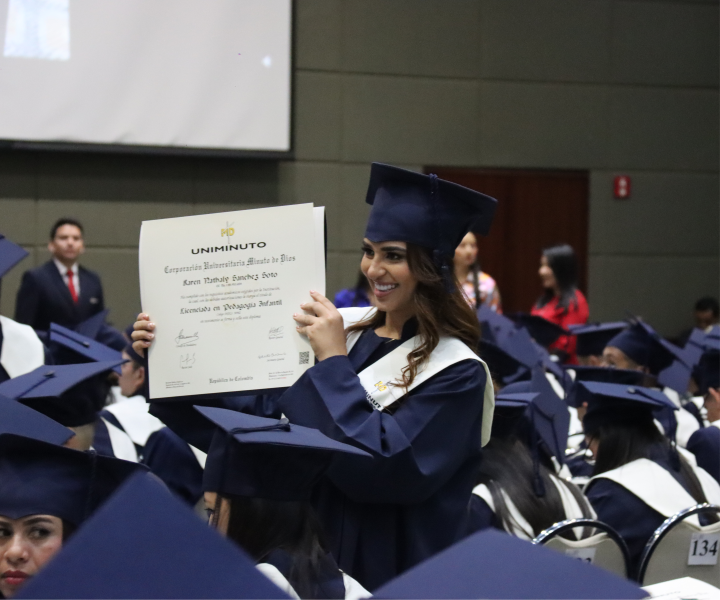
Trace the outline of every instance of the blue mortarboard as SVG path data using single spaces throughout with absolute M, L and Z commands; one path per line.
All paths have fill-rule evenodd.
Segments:
M 112 326 L 108 325 L 106 321 L 109 309 L 105 309 L 80 323 L 75 327 L 75 331 L 81 334 L 105 345 L 115 350 L 120 351 L 125 347 L 127 341 L 123 334 Z
M 482 326 L 482 338 L 498 345 L 498 340 L 515 328 L 514 322 L 503 315 L 496 312 L 482 303 L 476 312 L 477 317 Z
M 517 435 L 520 423 L 528 407 L 537 394 L 529 391 L 517 391 L 520 390 L 529 390 L 529 382 L 520 382 L 511 384 L 498 393 L 495 399 L 495 411 L 493 417 L 491 439 L 499 439 L 508 437 L 512 435 Z M 506 390 L 510 387 L 510 391 Z
M 543 356 L 539 350 L 538 346 L 532 339 L 527 329 L 514 327 L 511 329 L 503 332 L 497 339 L 496 344 L 502 349 L 528 369 L 534 369 L 538 365 L 543 363 Z
M 35 514 L 49 514 L 65 520 L 77 526 L 119 486 L 126 477 L 138 471 L 146 471 L 146 467 L 135 463 L 101 455 L 92 452 L 82 452 L 39 440 L 10 434 L 2 434 L 0 438 L 0 515 L 15 519 Z
M 495 199 L 470 189 L 438 178 L 434 175 L 427 175 L 380 163 L 373 163 L 366 200 L 372 207 L 365 232 L 365 237 L 373 242 L 397 240 L 415 244 L 432 250 L 435 263 L 446 273 L 456 248 L 466 233 L 471 230 L 486 236 L 492 223 L 497 203 Z
M 665 368 L 658 374 L 657 379 L 659 384 L 666 386 L 676 391 L 681 395 L 685 394 L 688 390 L 693 370 L 700 360 L 703 353 L 703 345 L 705 337 L 705 333 L 701 330 L 696 328 L 692 330 L 691 334 L 682 350 L 682 360 L 678 359 L 674 360 L 670 366 Z
M 613 322 L 570 325 L 568 328 L 571 334 L 575 336 L 577 341 L 576 354 L 583 357 L 592 356 L 601 356 L 605 347 L 609 341 L 619 333 L 628 327 L 628 323 L 623 321 L 618 322 Z
M 625 599 L 646 598 L 647 594 L 636 584 L 600 568 L 566 556 L 561 553 L 497 531 L 485 530 L 470 536 L 444 551 L 412 568 L 375 591 L 373 599 L 415 599 L 420 598 L 447 599 L 470 598 L 515 599 L 593 599 L 604 598 Z
M 97 413 L 104 407 L 107 390 L 102 376 L 110 371 L 122 361 L 104 361 L 92 363 L 69 365 L 44 365 L 31 372 L 6 381 L 0 384 L 0 394 L 19 401 L 68 427 L 84 425 L 94 421 Z
M 0 396 L 0 435 L 9 434 L 33 438 L 42 441 L 58 445 L 62 445 L 75 435 L 71 430 L 46 416 L 14 400 Z
M 172 496 L 157 479 L 146 476 L 133 476 L 96 512 L 49 563 L 18 592 L 17 598 L 137 599 L 198 598 L 288 598 L 285 594 L 256 569 L 252 560 L 235 545 L 204 524 L 182 501 Z
M 570 388 L 566 401 L 569 406 L 577 408 L 582 405 L 583 400 L 578 401 L 577 392 L 579 382 L 596 382 L 621 384 L 627 386 L 649 386 L 654 378 L 650 375 L 640 371 L 610 368 L 611 367 L 570 365 L 566 368 L 575 372 L 575 379 Z
M 578 403 L 587 402 L 588 406 L 587 411 L 583 419 L 583 426 L 586 433 L 593 436 L 604 423 L 636 423 L 643 420 L 652 420 L 654 411 L 661 409 L 677 410 L 677 408 L 667 396 L 659 390 L 638 386 L 630 386 L 621 384 L 594 382 L 578 382 L 576 394 Z
M 502 383 L 509 383 L 522 377 L 528 373 L 528 369 L 524 366 L 515 358 L 493 343 L 485 340 L 481 340 L 479 346 L 479 353 L 481 358 L 485 361 L 492 376 Z
M 122 363 L 123 359 L 120 352 L 93 339 L 78 333 L 55 323 L 51 323 L 49 333 L 51 341 L 57 345 L 52 349 L 56 364 L 73 364 L 90 361 L 98 362 L 105 361 L 113 361 Z M 120 365 L 113 368 L 119 375 Z M 78 361 L 78 355 L 82 358 Z
M 706 335 L 703 344 L 703 352 L 699 361 L 694 370 L 694 377 L 698 385 L 701 396 L 707 394 L 709 388 L 716 389 L 720 389 L 720 328 L 715 327 Z
M 560 326 L 540 316 L 523 313 L 516 313 L 512 315 L 509 315 L 512 320 L 520 326 L 526 328 L 532 337 L 537 343 L 546 348 L 556 341 L 560 336 L 569 335 L 569 332 Z
M 357 448 L 332 440 L 317 430 L 292 424 L 285 419 L 268 419 L 221 408 L 195 407 L 198 411 L 216 426 L 205 465 L 203 490 L 244 496 L 280 500 L 303 500 L 309 498 L 312 489 L 330 465 L 335 455 L 341 453 L 370 457 L 367 453 Z
M 561 465 L 564 461 L 565 452 L 569 432 L 570 414 L 567 405 L 555 392 L 543 371 L 536 367 L 533 371 L 530 383 L 530 390 L 539 394 L 532 403 L 529 410 L 529 416 L 532 421 L 534 428 L 550 454 L 555 457 Z
M 29 253 L 21 247 L 7 239 L 4 235 L 0 234 L 0 279 L 19 262 L 26 257 Z
M 648 368 L 650 372 L 656 375 L 664 369 L 670 366 L 674 359 L 684 360 L 682 350 L 664 339 L 651 327 L 642 321 L 635 319 L 631 325 L 608 341 L 607 347 L 616 347 L 622 351 L 637 364 Z

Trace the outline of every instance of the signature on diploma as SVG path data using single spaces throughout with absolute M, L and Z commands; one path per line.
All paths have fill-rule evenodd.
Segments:
M 274 339 L 279 339 L 283 338 L 283 335 L 284 327 L 282 326 L 278 327 L 274 327 L 270 329 L 269 334 L 269 338 L 267 338 L 271 340 Z
M 189 353 L 186 355 L 180 355 L 180 364 L 181 368 L 188 368 L 192 366 L 195 362 L 195 353 L 191 354 Z
M 195 345 L 195 343 L 199 338 L 198 332 L 187 336 L 185 335 L 182 329 L 175 339 L 176 347 L 180 347 L 189 346 Z

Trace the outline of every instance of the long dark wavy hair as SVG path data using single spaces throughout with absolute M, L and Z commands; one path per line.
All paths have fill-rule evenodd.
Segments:
M 537 496 L 532 485 L 535 475 L 533 459 L 529 448 L 516 435 L 505 438 L 492 438 L 484 448 L 480 469 L 479 483 L 483 483 L 488 487 L 495 506 L 495 513 L 503 529 L 512 533 L 514 523 L 501 491 L 506 493 L 532 528 L 531 532 L 525 532 L 529 537 L 533 538 L 552 525 L 568 518 L 559 491 L 551 479 L 552 464 L 542 452 L 539 473 L 546 493 L 541 497 Z M 572 483 L 559 478 L 554 479 L 561 485 L 565 485 L 577 501 L 585 518 L 591 518 L 592 514 L 588 502 L 579 489 Z M 566 537 L 574 539 L 569 531 Z
M 257 562 L 262 562 L 273 550 L 281 549 L 291 556 L 292 564 L 288 579 L 292 586 L 301 598 L 312 598 L 316 596 L 313 583 L 319 580 L 323 561 L 327 552 L 321 526 L 309 501 L 283 501 L 259 498 L 252 498 L 229 494 L 218 494 L 211 524 L 216 527 L 220 512 L 221 501 L 227 503 L 231 507 L 226 537 L 237 544 Z
M 577 262 L 575 253 L 572 247 L 567 244 L 560 244 L 544 249 L 542 253 L 545 258 L 555 277 L 560 292 L 557 304 L 567 312 L 572 302 L 576 302 L 577 280 Z M 555 292 L 551 289 L 545 289 L 543 295 L 538 299 L 536 306 L 540 309 L 555 297 Z
M 653 459 L 660 455 L 670 456 L 672 450 L 670 442 L 658 429 L 652 419 L 652 414 L 648 413 L 647 417 L 634 419 L 630 422 L 601 424 L 593 435 L 598 441 L 598 448 L 595 458 L 595 465 L 593 475 L 598 475 L 609 471 L 641 458 Z M 699 480 L 691 467 L 683 457 L 679 454 L 679 473 L 686 486 L 689 493 L 698 504 L 708 502 Z M 713 522 L 717 522 L 717 517 L 714 515 L 707 518 Z
M 451 278 L 449 292 L 439 269 L 433 261 L 431 251 L 415 244 L 407 243 L 407 260 L 410 271 L 418 282 L 413 299 L 419 334 L 423 344 L 408 354 L 408 365 L 403 369 L 401 386 L 405 388 L 410 386 L 421 368 L 428 360 L 442 335 L 457 337 L 475 352 L 480 339 L 480 327 L 477 317 L 467 303 L 455 277 Z M 369 318 L 346 328 L 346 335 L 368 329 L 376 329 L 385 323 L 385 312 L 378 310 Z M 445 266 L 453 273 L 451 258 Z

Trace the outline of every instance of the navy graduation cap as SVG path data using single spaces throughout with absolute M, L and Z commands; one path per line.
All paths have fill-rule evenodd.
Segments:
M 720 389 L 720 328 L 715 327 L 711 332 L 706 335 L 703 345 L 703 353 L 693 373 L 701 395 L 706 395 L 709 389 Z
M 540 316 L 523 313 L 515 313 L 509 317 L 520 326 L 526 328 L 532 337 L 537 343 L 546 348 L 556 341 L 561 336 L 570 334 L 567 330 L 554 323 Z
M 365 451 L 333 440 L 317 430 L 292 424 L 285 419 L 269 419 L 220 408 L 195 406 L 196 410 L 212 423 L 216 428 L 207 456 L 203 481 L 203 490 L 244 496 L 280 500 L 303 500 L 309 498 L 312 489 L 330 465 L 336 453 L 344 453 L 370 457 Z
M 570 414 L 564 401 L 558 397 L 542 369 L 535 368 L 530 381 L 530 391 L 538 393 L 537 398 L 532 403 L 529 409 L 529 416 L 537 433 L 551 455 L 555 457 L 559 463 L 563 465 L 569 430 Z
M 497 340 L 497 345 L 528 369 L 533 369 L 544 362 L 543 357 L 538 347 L 532 339 L 527 329 L 514 327 L 506 331 Z
M 148 470 L 143 466 L 132 462 L 99 455 L 93 452 L 83 452 L 39 440 L 11 434 L 2 434 L 0 438 L 0 515 L 15 519 L 35 514 L 47 514 L 56 516 L 78 527 L 131 473 Z
M 657 379 L 660 385 L 669 387 L 677 392 L 681 395 L 685 394 L 688 390 L 693 370 L 700 360 L 703 353 L 703 347 L 706 335 L 702 330 L 695 328 L 692 331 L 685 345 L 682 349 L 683 360 L 678 359 L 674 360 L 670 366 L 664 369 L 658 374 Z
M 678 359 L 684 362 L 685 358 L 681 349 L 665 340 L 651 327 L 635 318 L 631 325 L 608 341 L 607 346 L 617 348 L 622 351 L 637 364 L 648 368 L 650 372 L 656 375 L 664 369 L 670 366 L 674 359 Z
M 479 345 L 479 352 L 480 356 L 486 363 L 491 374 L 495 377 L 502 383 L 510 383 L 523 377 L 528 373 L 528 369 L 515 358 L 494 343 L 481 339 Z
M 52 444 L 63 445 L 74 435 L 73 431 L 44 415 L 14 400 L 0 396 L 0 435 L 11 434 L 32 438 Z
M 601 356 L 605 347 L 610 340 L 622 331 L 628 327 L 628 323 L 623 321 L 618 322 L 612 322 L 570 325 L 568 328 L 570 333 L 575 336 L 577 341 L 576 352 L 577 356 Z
M 380 163 L 372 163 L 366 202 L 372 206 L 364 236 L 372 242 L 397 240 L 415 244 L 432 250 L 435 264 L 450 278 L 450 263 L 456 248 L 466 233 L 471 230 L 482 235 L 487 235 L 493 220 L 497 201 L 493 198 L 451 182 L 440 179 L 435 175 L 427 175 Z
M 0 234 L 0 279 L 17 264 L 29 254 L 28 252 L 18 245 L 9 240 L 2 234 Z
M 139 599 L 196 598 L 254 598 L 261 599 L 288 598 L 285 594 L 256 569 L 253 562 L 235 545 L 204 524 L 182 501 L 172 496 L 157 479 L 146 476 L 133 476 L 96 512 L 49 563 L 19 591 L 15 598 Z
M 44 365 L 31 372 L 6 381 L 0 384 L 0 394 L 19 401 L 68 427 L 75 427 L 93 422 L 106 401 L 107 388 L 102 376 L 122 362 L 122 360 L 69 365 Z
M 566 557 L 561 553 L 497 531 L 484 530 L 469 537 L 407 571 L 376 590 L 372 597 L 378 599 L 415 599 L 420 598 L 447 599 L 472 598 L 512 599 L 596 599 L 600 598 L 629 599 L 645 598 L 648 594 L 634 583 L 583 561 Z
M 121 351 L 127 343 L 125 336 L 119 331 L 105 322 L 110 309 L 105 309 L 80 323 L 75 328 L 76 332 L 103 344 L 117 351 Z
M 515 328 L 514 322 L 503 315 L 496 312 L 482 303 L 475 313 L 482 326 L 482 338 L 493 343 L 498 344 L 500 339 Z
M 97 362 L 106 361 L 124 362 L 120 352 L 95 340 L 55 323 L 51 323 L 49 333 L 50 341 L 55 343 L 54 354 L 56 364 L 75 364 L 81 362 L 93 361 Z M 113 368 L 119 375 L 120 365 Z
M 570 365 L 566 367 L 566 371 L 573 371 L 575 375 L 575 379 L 569 390 L 566 401 L 569 406 L 577 408 L 582 405 L 583 400 L 578 400 L 578 383 L 584 381 L 621 384 L 628 386 L 651 386 L 654 382 L 654 377 L 641 371 L 611 368 L 610 367 Z
M 579 402 L 587 402 L 588 406 L 587 411 L 583 419 L 583 428 L 588 435 L 593 435 L 598 432 L 601 426 L 606 423 L 613 423 L 636 422 L 640 420 L 653 418 L 653 411 L 661 409 L 669 409 L 673 411 L 678 409 L 675 405 L 664 393 L 659 390 L 638 386 L 630 386 L 621 384 L 594 382 L 579 382 L 577 388 L 577 398 Z
M 518 390 L 529 390 L 529 382 L 520 382 L 515 384 L 511 384 L 496 395 L 495 402 L 495 411 L 493 417 L 491 439 L 507 438 L 518 433 L 518 428 L 525 413 L 532 400 L 536 398 L 538 394 L 533 392 Z M 509 387 L 511 391 L 507 391 Z

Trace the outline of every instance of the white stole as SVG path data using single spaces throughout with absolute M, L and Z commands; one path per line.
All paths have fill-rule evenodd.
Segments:
M 162 422 L 148 412 L 149 406 L 144 397 L 140 396 L 133 396 L 116 403 L 106 406 L 105 409 L 116 417 L 122 428 L 134 443 L 144 447 L 150 435 L 165 426 Z
M 45 361 L 43 344 L 31 326 L 19 323 L 6 317 L 0 316 L 0 324 L 2 328 L 3 338 L 2 348 L 0 352 L 0 362 L 8 374 L 12 378 L 28 373 L 43 365 Z
M 495 404 L 493 383 L 487 365 L 467 346 L 457 338 L 442 336 L 427 362 L 418 372 L 411 385 L 406 388 L 400 385 L 391 385 L 391 382 L 402 382 L 402 371 L 407 365 L 407 356 L 413 349 L 421 344 L 420 336 L 414 336 L 374 363 L 358 374 L 361 384 L 366 392 L 366 397 L 375 410 L 382 411 L 423 383 L 450 366 L 464 360 L 476 360 L 482 364 L 486 373 L 486 383 L 484 393 L 481 440 L 483 446 L 489 441 Z M 339 309 L 346 327 L 371 316 L 377 309 L 359 308 L 353 307 L 349 309 Z M 357 341 L 360 334 L 355 332 L 348 337 L 347 346 L 349 352 Z
M 105 419 L 100 417 L 107 429 L 114 456 L 117 458 L 133 462 L 138 462 L 138 456 L 134 445 L 128 434 L 117 427 Z
M 641 458 L 622 466 L 591 478 L 588 484 L 588 489 L 596 479 L 608 479 L 622 486 L 654 510 L 667 518 L 683 510 L 699 504 L 666 469 L 649 459 Z M 720 504 L 720 484 L 702 468 L 695 466 L 691 462 L 690 466 L 699 480 L 708 502 L 715 504 Z M 699 529 L 700 525 L 696 515 L 684 520 Z

